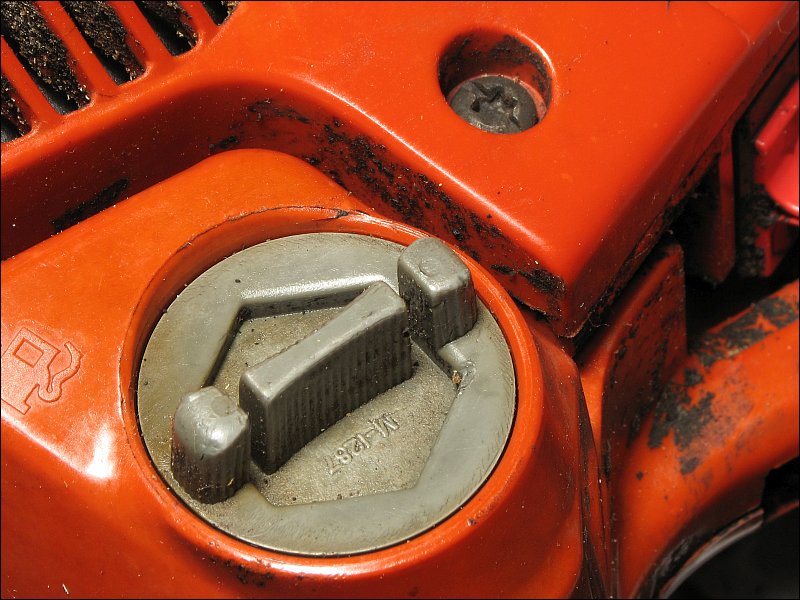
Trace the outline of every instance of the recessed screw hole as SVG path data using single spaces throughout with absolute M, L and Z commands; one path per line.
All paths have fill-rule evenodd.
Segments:
M 473 126 L 488 132 L 507 134 L 524 131 L 536 125 L 546 115 L 552 96 L 552 78 L 548 64 L 536 48 L 504 33 L 482 30 L 468 33 L 455 39 L 439 61 L 439 82 L 442 93 L 451 107 L 460 117 Z

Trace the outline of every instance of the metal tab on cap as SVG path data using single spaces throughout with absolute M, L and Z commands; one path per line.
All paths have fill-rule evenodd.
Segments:
M 334 318 L 312 334 L 279 354 L 245 371 L 240 380 L 239 389 L 240 404 L 249 415 L 252 422 L 253 432 L 252 454 L 254 459 L 267 474 L 274 472 L 296 452 L 321 432 L 372 398 L 409 378 L 412 374 L 411 351 L 407 310 L 404 302 L 386 283 L 378 282 L 371 285 Z
M 250 426 L 247 414 L 237 406 L 234 401 L 213 387 L 207 387 L 198 391 L 184 395 L 174 415 L 171 462 L 174 477 L 193 498 L 206 503 L 220 502 L 232 496 L 247 480 L 250 458 Z
M 434 352 L 446 344 L 466 334 L 474 326 L 477 316 L 477 308 L 474 288 L 469 270 L 456 254 L 441 241 L 433 238 L 423 238 L 408 246 L 400 255 L 398 262 L 398 280 L 400 295 L 408 303 L 411 332 L 415 339 L 424 343 Z

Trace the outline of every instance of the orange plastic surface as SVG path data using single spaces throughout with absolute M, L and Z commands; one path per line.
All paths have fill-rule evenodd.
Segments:
M 583 349 L 578 361 L 597 448 L 602 448 L 606 520 L 609 530 L 609 559 L 619 571 L 618 592 L 622 597 L 657 595 L 662 582 L 675 574 L 697 545 L 742 516 L 760 507 L 766 473 L 790 461 L 800 453 L 800 393 L 798 389 L 798 289 L 797 280 L 691 341 L 687 356 L 685 298 L 681 248 L 673 243 L 660 246 L 633 280 L 608 317 L 608 328 Z
M 620 591 L 627 596 L 638 590 L 648 594 L 660 574 L 674 570 L 674 564 L 686 559 L 687 539 L 703 539 L 761 505 L 765 474 L 798 456 L 800 452 L 800 392 L 798 386 L 798 285 L 796 280 L 773 295 L 765 297 L 749 309 L 710 330 L 698 342 L 686 362 L 668 384 L 636 438 L 629 445 L 627 457 L 618 476 L 615 501 L 620 539 Z
M 716 165 L 721 204 L 700 247 L 710 279 L 724 280 L 735 259 L 732 128 L 797 39 L 798 2 L 478 3 L 241 3 L 222 26 L 215 25 L 199 2 L 181 2 L 198 36 L 196 48 L 172 57 L 133 3 L 113 2 L 146 73 L 117 87 L 57 2 L 38 2 L 44 17 L 76 60 L 75 71 L 92 96 L 89 106 L 63 116 L 52 109 L 3 38 L 2 70 L 22 99 L 32 131 L 2 146 L 2 596 L 343 597 L 406 596 L 540 597 L 650 595 L 681 563 L 680 550 L 698 544 L 757 505 L 766 473 L 797 456 L 797 283 L 773 296 L 794 310 L 776 326 L 762 311 L 756 314 L 757 341 L 706 364 L 697 352 L 685 356 L 684 255 L 674 244 L 659 243 L 681 209 L 683 199 L 709 168 Z M 204 523 L 179 502 L 156 474 L 139 434 L 134 404 L 138 361 L 159 314 L 188 282 L 227 255 L 265 239 L 317 231 L 347 231 L 408 243 L 424 235 L 440 236 L 469 264 L 478 293 L 501 324 L 515 361 L 518 401 L 513 430 L 502 458 L 487 482 L 465 506 L 438 526 L 406 543 L 365 555 L 330 560 L 288 556 L 241 544 Z M 550 79 L 548 112 L 537 126 L 518 135 L 493 135 L 466 124 L 449 108 L 439 83 L 440 62 L 457 40 L 491 44 L 498 62 L 507 48 L 507 35 L 530 47 Z
M 509 295 L 469 258 L 477 293 L 497 317 L 509 342 L 516 369 L 518 402 L 513 430 L 504 455 L 488 482 L 465 507 L 433 530 L 399 546 L 366 555 L 340 559 L 317 559 L 288 556 L 251 548 L 206 525 L 180 503 L 159 478 L 140 437 L 134 408 L 137 366 L 160 311 L 188 281 L 226 255 L 264 239 L 316 231 L 345 231 L 372 235 L 407 244 L 421 235 L 416 229 L 381 218 L 302 161 L 268 151 L 238 151 L 215 157 L 5 262 L 2 269 L 3 389 L 18 394 L 2 404 L 3 595 L 51 596 L 65 589 L 76 596 L 142 596 L 301 595 L 363 597 L 382 595 L 566 596 L 578 586 L 586 568 L 582 523 L 591 509 L 581 495 L 592 488 L 585 469 L 588 423 L 581 415 L 575 365 L 557 355 L 540 364 L 540 353 Z M 58 381 L 56 398 L 45 398 L 47 373 L 54 379 L 69 363 L 68 343 L 80 357 L 77 371 Z M 31 367 L 38 338 L 59 350 L 45 375 Z
M 4 73 L 37 112 L 31 135 L 6 145 L 3 155 L 4 210 L 2 254 L 9 257 L 53 232 L 51 221 L 123 180 L 122 199 L 212 154 L 235 147 L 267 147 L 291 153 L 313 163 L 371 205 L 456 244 L 492 271 L 517 298 L 548 315 L 558 335 L 574 336 L 591 312 L 606 305 L 629 279 L 669 222 L 675 205 L 703 173 L 706 150 L 744 106 L 797 37 L 797 2 L 748 3 L 744 6 L 676 2 L 608 3 L 244 3 L 218 31 L 198 16 L 198 45 L 185 55 L 170 58 L 134 6 L 115 2 L 122 20 L 140 42 L 136 50 L 149 73 L 108 96 L 99 87 L 88 109 L 60 117 L 41 103 L 41 96 L 4 44 Z M 467 125 L 448 108 L 436 79 L 439 61 L 448 46 L 461 35 L 480 39 L 512 35 L 538 52 L 552 78 L 550 108 L 540 125 L 518 135 L 496 136 Z M 82 61 L 86 51 L 78 42 L 69 48 Z

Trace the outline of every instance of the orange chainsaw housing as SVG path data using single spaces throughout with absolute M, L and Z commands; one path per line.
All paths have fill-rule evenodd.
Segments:
M 686 274 L 719 284 L 729 281 L 737 259 L 736 219 L 743 171 L 748 167 L 735 128 L 745 121 L 762 126 L 797 79 L 798 2 L 488 3 L 239 3 L 224 23 L 215 24 L 201 2 L 178 2 L 194 35 L 194 47 L 177 57 L 168 52 L 134 2 L 109 2 L 126 29 L 144 73 L 124 85 L 115 83 L 59 2 L 34 3 L 47 24 L 65 45 L 89 102 L 68 114 L 57 113 L 4 36 L 1 66 L 30 129 L 2 147 L 2 595 L 15 596 L 332 597 L 418 596 L 539 597 L 652 595 L 671 588 L 681 570 L 721 540 L 797 504 L 796 496 L 775 509 L 765 506 L 765 480 L 798 457 L 798 276 L 764 289 L 752 304 L 721 306 L 707 323 L 687 319 Z M 478 293 L 501 325 L 512 353 L 517 384 L 517 408 L 508 445 L 487 482 L 456 514 L 406 543 L 353 557 L 315 558 L 270 552 L 231 538 L 196 517 L 161 481 L 140 436 L 135 407 L 138 364 L 162 310 L 200 273 L 236 251 L 272 238 L 319 231 L 360 233 L 406 244 L 426 234 L 445 239 L 470 266 Z M 527 76 L 527 57 L 509 57 L 510 38 L 536 55 L 546 113 L 535 127 L 512 136 L 487 133 L 465 123 L 447 105 L 443 86 L 461 47 L 489 49 L 455 70 Z M 789 142 L 772 153 L 796 154 L 796 120 L 786 119 Z M 694 214 L 691 234 L 679 234 L 678 217 Z M 713 187 L 715 203 L 703 203 L 697 186 Z

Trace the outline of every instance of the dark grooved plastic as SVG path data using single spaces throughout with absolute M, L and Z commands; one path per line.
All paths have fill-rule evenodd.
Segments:
M 145 69 L 128 46 L 128 33 L 113 7 L 105 2 L 63 1 L 62 5 L 72 19 L 77 25 L 80 32 L 94 51 L 96 55 L 115 82 L 119 84 L 125 81 L 131 80 L 144 74 Z
M 65 114 L 88 104 L 90 100 L 85 87 L 78 79 L 73 69 L 74 62 L 63 43 L 51 30 L 35 2 L 25 1 L 5 2 L 0 2 L 0 10 L 3 36 L 22 64 L 51 104 L 59 113 Z
M 2 117 L 2 131 L 3 133 L 2 142 L 6 142 L 19 137 L 29 132 L 31 128 L 20 108 L 16 98 L 17 93 L 4 74 L 0 79 L 0 113 Z

